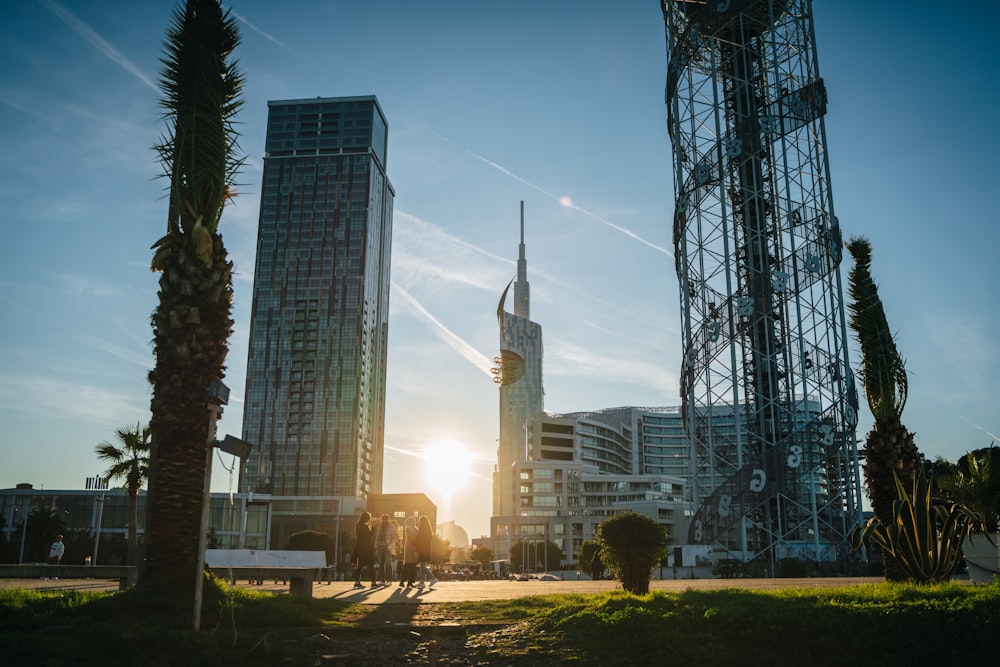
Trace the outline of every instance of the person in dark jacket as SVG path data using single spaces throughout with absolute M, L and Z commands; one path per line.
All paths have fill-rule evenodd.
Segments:
M 431 554 L 433 538 L 433 529 L 427 516 L 422 514 L 418 520 L 418 533 L 416 539 L 416 555 L 418 563 L 418 569 L 420 573 L 420 582 L 416 584 L 416 588 L 424 588 L 426 582 L 429 578 L 429 586 L 433 587 L 438 581 L 430 571 L 428 564 L 431 560 Z
M 363 588 L 361 581 L 362 569 L 367 566 L 372 582 L 370 587 L 377 588 L 376 572 L 374 564 L 375 553 L 373 533 L 370 526 L 371 514 L 366 511 L 361 513 L 355 526 L 356 541 L 352 554 L 352 562 L 355 566 L 356 580 L 353 588 Z

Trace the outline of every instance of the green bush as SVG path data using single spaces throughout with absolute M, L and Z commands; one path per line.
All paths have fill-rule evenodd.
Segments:
M 326 563 L 334 563 L 335 540 L 330 534 L 312 530 L 306 530 L 291 535 L 288 539 L 285 548 L 289 550 L 306 551 L 324 551 L 326 554 Z
M 631 511 L 626 511 L 615 515 L 599 524 L 595 533 L 595 541 L 601 548 L 602 560 L 616 578 L 620 580 L 625 591 L 639 595 L 648 594 L 650 572 L 667 554 L 668 535 L 665 527 L 648 516 Z
M 802 578 L 809 576 L 809 568 L 808 563 L 804 560 L 796 558 L 784 558 L 777 561 L 777 576 L 781 578 Z

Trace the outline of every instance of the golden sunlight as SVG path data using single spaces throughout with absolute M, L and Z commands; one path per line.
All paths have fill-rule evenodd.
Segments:
M 472 474 L 470 454 L 464 446 L 453 442 L 441 442 L 429 446 L 425 449 L 424 458 L 424 477 L 430 488 L 431 493 L 439 493 L 449 498 L 467 484 Z

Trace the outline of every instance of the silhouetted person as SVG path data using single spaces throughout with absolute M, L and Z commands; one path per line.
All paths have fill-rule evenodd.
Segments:
M 375 555 L 373 534 L 370 527 L 371 514 L 366 511 L 360 515 L 355 527 L 356 540 L 351 559 L 356 569 L 356 580 L 353 588 L 362 588 L 361 577 L 363 568 L 367 566 L 372 582 L 370 587 L 375 588 L 377 584 L 375 567 L 374 563 Z
M 381 514 L 380 523 L 376 529 L 374 538 L 375 546 L 376 566 L 381 575 L 382 584 L 388 586 L 393 577 L 392 572 L 398 538 L 396 525 L 387 514 Z
M 402 573 L 400 577 L 399 586 L 404 586 L 411 587 L 415 586 L 415 579 L 418 561 L 416 543 L 417 545 L 418 530 L 414 516 L 406 516 L 404 524 L 403 563 Z
M 432 587 L 439 582 L 431 572 L 428 564 L 431 560 L 431 555 L 433 539 L 433 529 L 427 516 L 422 514 L 418 520 L 418 534 L 416 540 L 416 548 L 418 564 L 418 569 L 420 573 L 420 582 L 416 584 L 416 588 L 423 588 L 429 578 L 428 586 Z

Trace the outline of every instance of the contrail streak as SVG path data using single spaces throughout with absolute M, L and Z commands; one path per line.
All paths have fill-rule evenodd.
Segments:
M 290 47 L 281 41 L 266 32 L 230 8 L 229 10 L 236 19 L 245 25 L 250 29 L 276 45 L 283 48 L 289 52 L 293 53 Z
M 673 253 L 667 249 L 643 238 L 634 232 L 601 217 L 594 213 L 574 204 L 569 198 L 557 196 L 535 184 L 515 174 L 509 170 L 470 149 L 463 147 L 444 136 L 435 132 L 434 134 L 442 140 L 449 143 L 502 173 L 556 201 L 562 205 L 575 210 L 637 241 L 673 259 Z
M 159 89 L 153 81 L 124 55 L 105 39 L 97 33 L 87 24 L 67 9 L 53 0 L 40 0 L 42 5 L 100 52 L 119 65 L 154 91 L 160 93 Z
M 492 377 L 492 361 L 450 330 L 436 318 L 414 297 L 406 290 L 395 282 L 391 282 L 391 287 L 404 298 L 416 311 L 419 315 L 432 324 L 436 335 L 488 376 Z
M 965 421 L 970 424 L 977 429 L 988 435 L 995 440 L 1000 440 L 1000 436 L 998 436 L 976 424 L 970 420 L 965 417 L 961 415 L 956 414 L 957 417 Z

